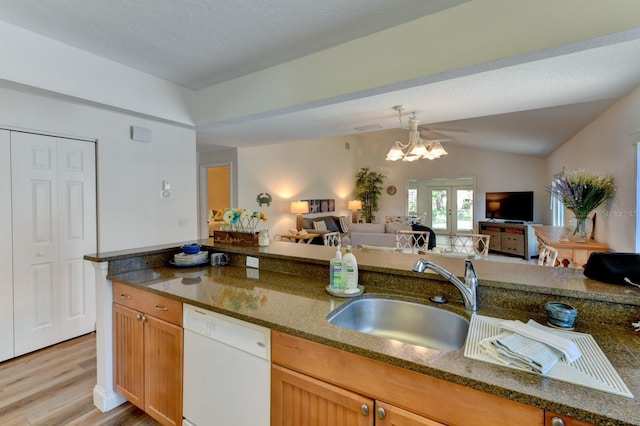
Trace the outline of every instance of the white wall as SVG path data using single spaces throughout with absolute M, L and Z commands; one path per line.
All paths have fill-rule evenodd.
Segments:
M 616 193 L 610 203 L 596 210 L 597 214 L 595 233 L 595 239 L 607 244 L 614 250 L 621 252 L 635 252 L 635 246 L 636 196 L 636 148 L 637 136 L 630 136 L 640 129 L 640 86 L 619 101 L 574 137 L 548 157 L 548 174 L 562 170 L 578 170 L 583 169 L 590 174 L 610 174 L 615 177 Z M 566 216 L 567 221 L 572 215 L 569 211 Z
M 262 226 L 269 228 L 271 235 L 282 233 L 295 226 L 295 215 L 289 212 L 290 202 L 302 199 L 336 199 L 336 211 L 330 215 L 350 215 L 347 204 L 353 193 L 355 178 L 357 146 L 358 141 L 356 136 L 340 137 L 280 144 L 253 148 L 238 149 L 238 177 L 239 197 L 237 207 L 264 211 L 268 218 L 268 222 Z M 258 207 L 256 196 L 263 192 L 267 192 L 274 198 L 270 206 Z M 350 149 L 345 148 L 348 142 Z
M 195 140 L 194 130 L 95 107 L 80 105 L 47 97 L 0 88 L 0 127 L 18 128 L 77 137 L 97 139 L 99 251 L 107 251 L 167 243 L 189 241 L 197 238 L 197 192 Z M 142 126 L 152 131 L 152 143 L 143 143 L 130 141 L 130 125 Z M 170 181 L 173 194 L 169 199 L 161 198 L 161 182 L 166 179 Z
M 4 52 L 0 70 L 0 81 L 4 80 L 30 87 L 36 87 L 55 93 L 59 93 L 70 97 L 125 110 L 162 118 L 179 123 L 192 124 L 192 106 L 195 102 L 195 92 L 153 76 L 81 50 L 19 27 L 0 21 L 0 51 Z
M 406 186 L 407 179 L 437 177 L 475 176 L 477 181 L 476 194 L 475 221 L 484 219 L 484 193 L 488 191 L 516 191 L 535 190 L 535 222 L 547 223 L 549 199 L 545 190 L 546 172 L 545 160 L 541 158 L 459 148 L 444 144 L 450 155 L 437 160 L 424 160 L 412 163 L 388 162 L 383 160 L 394 139 L 388 134 L 370 133 L 363 136 L 349 136 L 281 144 L 254 148 L 238 149 L 238 174 L 239 202 L 234 207 L 258 209 L 255 197 L 262 192 L 269 192 L 274 200 L 270 207 L 263 206 L 260 210 L 265 211 L 269 219 L 266 225 L 273 234 L 283 232 L 295 226 L 295 215 L 289 213 L 289 202 L 293 200 L 317 198 L 336 198 L 336 215 L 351 215 L 346 202 L 353 197 L 355 174 L 360 167 L 369 167 L 386 175 L 380 200 L 380 210 L 376 215 L 378 221 L 383 221 L 385 215 L 404 215 Z M 393 184 L 399 191 L 393 196 L 387 194 L 385 188 Z M 399 130 L 396 138 L 408 138 L 408 132 Z M 350 143 L 350 150 L 345 150 L 345 142 Z

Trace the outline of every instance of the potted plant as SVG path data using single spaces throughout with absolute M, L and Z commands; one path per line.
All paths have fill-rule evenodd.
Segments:
M 367 167 L 362 167 L 355 176 L 356 177 L 355 188 L 355 198 L 362 201 L 362 213 L 366 223 L 371 223 L 375 219 L 374 214 L 378 209 L 378 202 L 382 189 L 383 180 L 386 176 L 384 174 L 371 170 Z

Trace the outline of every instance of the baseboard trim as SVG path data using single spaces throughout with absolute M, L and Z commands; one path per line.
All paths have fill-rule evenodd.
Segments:
M 93 401 L 95 406 L 102 412 L 107 412 L 113 409 L 126 402 L 126 399 L 115 391 L 112 391 L 108 393 L 102 388 L 96 385 L 93 390 Z

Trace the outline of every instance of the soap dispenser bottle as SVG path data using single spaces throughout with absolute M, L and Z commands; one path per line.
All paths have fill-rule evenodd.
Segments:
M 334 258 L 330 262 L 330 285 L 331 289 L 343 291 L 346 287 L 345 272 L 344 265 L 344 261 L 342 257 L 341 247 L 337 245 L 337 250 Z
M 352 292 L 358 289 L 358 266 L 357 261 L 353 253 L 350 245 L 348 245 L 343 260 L 345 272 L 346 284 L 346 289 Z

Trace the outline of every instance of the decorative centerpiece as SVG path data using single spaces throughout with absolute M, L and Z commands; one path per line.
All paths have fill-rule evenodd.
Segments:
M 565 207 L 573 212 L 575 216 L 575 225 L 573 226 L 573 240 L 577 242 L 586 242 L 589 237 L 587 230 L 587 221 L 593 220 L 587 216 L 594 210 L 614 195 L 614 177 L 609 175 L 604 176 L 588 175 L 583 171 L 573 171 L 568 173 L 563 177 L 555 180 L 546 190 L 552 195 L 559 198 Z
M 264 212 L 248 210 L 246 209 L 236 208 L 226 210 L 223 215 L 223 221 L 220 225 L 220 231 L 214 231 L 214 242 L 218 242 L 230 244 L 249 245 L 258 245 L 258 236 L 257 227 L 260 222 L 266 222 L 267 218 Z

